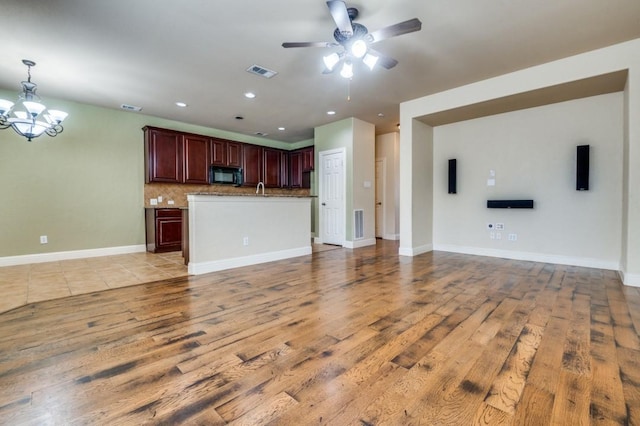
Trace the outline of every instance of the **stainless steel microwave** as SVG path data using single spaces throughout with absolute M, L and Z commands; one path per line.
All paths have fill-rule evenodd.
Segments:
M 243 182 L 242 169 L 240 168 L 221 167 L 217 166 L 211 166 L 210 173 L 210 184 L 228 184 L 237 186 L 241 186 Z

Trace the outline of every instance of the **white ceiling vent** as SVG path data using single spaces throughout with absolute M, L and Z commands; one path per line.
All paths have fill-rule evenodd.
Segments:
M 121 104 L 120 108 L 125 110 L 138 112 L 142 111 L 142 107 L 125 104 Z
M 277 74 L 277 72 L 275 71 L 270 70 L 261 66 L 255 64 L 246 69 L 247 72 L 261 76 L 267 78 L 271 78 Z

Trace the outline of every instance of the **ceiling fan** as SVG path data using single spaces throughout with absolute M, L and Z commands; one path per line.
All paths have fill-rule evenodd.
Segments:
M 393 37 L 421 30 L 421 21 L 416 18 L 395 24 L 370 33 L 364 25 L 352 21 L 358 17 L 358 10 L 354 8 L 348 8 L 343 0 L 330 0 L 326 2 L 331 15 L 337 26 L 333 34 L 335 42 L 286 42 L 281 45 L 285 48 L 310 47 L 343 47 L 342 51 L 329 54 L 323 58 L 326 68 L 324 73 L 332 73 L 342 61 L 343 66 L 340 74 L 346 78 L 351 78 L 353 74 L 353 61 L 358 58 L 371 69 L 377 64 L 389 70 L 397 65 L 398 61 L 379 52 L 371 47 L 374 43 Z

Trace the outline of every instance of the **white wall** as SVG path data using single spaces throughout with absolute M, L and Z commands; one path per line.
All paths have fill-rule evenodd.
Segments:
M 614 93 L 466 121 L 434 128 L 434 249 L 538 260 L 615 269 L 619 268 L 621 245 L 622 189 L 623 93 Z M 576 145 L 590 144 L 590 191 L 575 191 Z M 534 199 L 534 209 L 487 209 L 486 199 Z M 457 194 L 447 194 L 447 165 L 450 158 L 457 158 Z M 505 231 L 499 231 L 501 239 L 491 239 L 486 223 L 504 223 Z M 487 186 L 488 170 L 495 170 L 496 186 Z M 508 234 L 517 234 L 517 241 L 508 241 Z
M 345 247 L 352 248 L 375 244 L 375 194 L 374 190 L 375 170 L 375 125 L 353 118 L 349 118 L 315 128 L 315 154 L 318 159 L 321 152 L 341 148 L 345 149 L 346 156 L 345 227 Z M 364 209 L 364 239 L 354 241 L 354 209 Z M 319 212 L 316 212 L 315 218 L 316 222 L 315 231 L 317 235 L 322 235 Z M 318 186 L 322 167 L 318 164 L 315 192 L 318 193 Z M 371 182 L 371 187 L 365 189 L 364 184 L 365 180 Z
M 622 181 L 620 188 L 622 194 L 620 226 L 620 257 L 617 261 L 623 282 L 628 285 L 640 286 L 640 220 L 637 213 L 640 208 L 640 119 L 640 38 L 630 41 L 546 63 L 409 101 L 400 104 L 400 122 L 402 130 L 400 140 L 401 163 L 400 182 L 401 187 L 400 208 L 401 225 L 399 254 L 404 255 L 420 254 L 428 246 L 423 242 L 432 240 L 431 231 L 421 227 L 421 223 L 415 216 L 424 212 L 417 210 L 415 205 L 426 206 L 433 201 L 427 189 L 417 187 L 414 173 L 422 168 L 433 170 L 434 164 L 428 159 L 428 146 L 433 144 L 433 138 L 429 136 L 430 126 L 418 121 L 422 118 L 436 113 L 473 105 L 478 105 L 488 101 L 526 93 L 539 89 L 558 87 L 564 84 L 624 70 L 628 76 L 623 98 L 622 138 L 623 142 L 622 159 L 618 164 Z M 589 255 L 582 252 L 572 254 L 571 259 Z M 419 144 L 427 146 L 421 156 Z M 609 258 L 601 260 L 607 263 Z

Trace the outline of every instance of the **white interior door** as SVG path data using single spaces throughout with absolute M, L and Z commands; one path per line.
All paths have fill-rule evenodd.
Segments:
M 376 161 L 375 166 L 375 234 L 376 238 L 383 238 L 385 230 L 384 229 L 384 225 L 385 221 L 383 204 L 384 200 L 385 186 L 385 159 L 381 159 Z
M 345 154 L 343 150 L 321 152 L 319 156 L 321 165 L 320 170 L 321 174 L 320 179 L 319 197 L 320 199 L 320 225 L 322 242 L 328 244 L 344 245 L 345 235 Z

